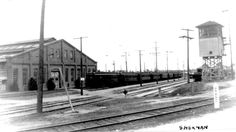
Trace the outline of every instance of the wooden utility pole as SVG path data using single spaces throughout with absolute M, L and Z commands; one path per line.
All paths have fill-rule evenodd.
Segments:
M 44 68 L 44 22 L 45 6 L 45 0 L 43 0 L 42 3 L 41 15 L 40 32 L 40 37 L 39 54 L 39 72 L 38 81 L 37 98 L 37 113 L 41 113 L 43 112 L 42 108 L 43 109 L 42 105 L 43 103 L 43 91 L 44 75 L 44 70 L 43 72 Z
M 158 84 L 159 75 L 158 74 L 158 53 L 159 55 L 157 48 L 158 50 L 157 43 L 155 40 L 154 44 L 155 42 L 155 46 L 154 49 L 155 47 L 155 52 L 150 54 L 154 54 L 155 56 L 155 68 L 154 72 L 156 72 L 157 76 L 156 83 Z
M 140 86 L 142 86 L 142 71 L 141 64 L 142 66 L 141 58 L 141 54 L 142 56 L 141 51 L 140 49 L 139 52 L 139 56 L 140 68 Z
M 113 65 L 114 71 L 115 73 L 115 61 L 113 61 Z
M 229 38 L 228 36 L 229 44 L 227 45 L 230 45 L 230 61 L 231 65 L 230 63 L 231 71 L 231 79 L 233 80 L 235 78 L 233 66 L 232 53 L 232 48 L 231 37 L 230 24 L 230 16 L 228 13 L 228 32 Z M 226 12 L 230 13 L 229 10 L 224 10 L 221 12 L 225 13 Z
M 122 55 L 122 58 L 124 55 L 125 58 L 125 62 L 126 72 L 127 74 L 128 70 L 127 59 L 128 53 L 127 52 L 123 52 L 126 54 Z
M 80 48 L 81 52 L 80 53 L 80 83 L 81 95 L 83 95 L 83 84 L 82 84 L 85 78 L 83 75 L 83 57 L 82 44 L 82 39 L 85 38 L 89 38 L 87 37 L 81 37 L 77 38 L 73 38 L 76 39 L 80 39 Z M 87 72 L 86 70 L 85 72 Z
M 166 56 L 167 54 L 166 58 L 167 70 L 167 80 L 169 83 L 169 76 L 168 63 L 168 54 L 170 53 L 174 53 L 171 51 L 166 51 Z
M 187 83 L 190 83 L 189 72 L 189 39 L 194 39 L 191 37 L 189 37 L 189 31 L 194 31 L 190 29 L 181 29 L 187 31 L 187 36 L 180 36 L 180 38 L 187 38 Z
M 108 65 L 107 63 L 110 63 L 106 60 L 108 60 L 108 56 L 110 55 L 106 54 L 105 55 L 105 67 L 104 71 L 107 72 L 108 72 L 107 64 Z
M 156 59 L 155 57 L 156 61 L 156 65 L 155 70 L 157 74 L 157 78 L 156 82 L 158 85 L 158 78 L 159 80 L 158 71 L 158 64 L 157 60 L 158 62 L 157 58 L 158 54 L 157 50 L 158 46 L 157 48 L 157 42 L 155 42 L 155 55 Z
M 125 52 L 125 60 L 126 68 L 126 72 L 128 72 L 127 59 L 127 52 Z

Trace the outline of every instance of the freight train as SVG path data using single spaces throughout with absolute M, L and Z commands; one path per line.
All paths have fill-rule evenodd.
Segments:
M 157 81 L 157 78 L 160 82 L 161 80 L 174 79 L 180 78 L 182 77 L 182 73 L 180 72 L 174 71 L 172 72 L 166 73 L 166 72 L 152 73 L 154 72 L 148 73 L 142 73 L 140 76 L 140 73 L 97 73 L 87 74 L 86 77 L 86 87 L 89 88 L 96 88 L 101 87 L 99 88 L 108 87 L 112 87 L 123 86 L 128 85 L 141 83 L 139 82 L 142 81 L 142 83 L 152 82 Z M 141 80 L 139 79 L 142 78 Z

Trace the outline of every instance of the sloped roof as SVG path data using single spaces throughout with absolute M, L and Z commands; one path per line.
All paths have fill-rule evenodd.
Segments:
M 14 53 L 23 51 L 29 49 L 35 48 L 39 46 L 40 40 L 30 40 L 28 41 L 23 41 L 15 43 L 9 44 L 0 45 L 0 54 L 5 53 L 3 54 L 7 53 L 11 53 L 14 52 Z M 54 38 L 45 38 L 44 41 L 44 43 L 53 42 L 51 41 L 56 41 L 56 39 Z
M 18 54 L 31 49 L 38 48 L 39 46 L 40 41 L 39 39 L 37 40 L 33 40 L 17 42 L 16 43 L 0 45 L 0 62 L 2 62 L 6 61 L 7 56 L 8 57 L 12 57 Z M 44 44 L 55 41 L 57 40 L 54 38 L 45 38 L 44 40 Z
M 6 62 L 6 60 L 8 57 L 12 57 L 20 55 L 28 52 L 32 50 L 35 50 L 39 48 L 40 40 L 37 39 L 37 40 L 22 41 L 17 43 L 8 44 L 0 45 L 0 62 Z M 44 40 L 44 44 L 45 46 L 53 44 L 58 41 L 63 41 L 70 45 L 71 46 L 75 48 L 74 46 L 73 46 L 69 43 L 62 39 L 60 40 L 56 40 L 56 39 L 52 37 L 50 38 L 45 38 Z M 83 53 L 83 55 L 87 56 L 88 58 L 96 63 L 96 61 L 95 61 Z M 82 52 L 77 49 L 76 50 L 80 52 Z
M 222 27 L 224 26 L 216 22 L 212 21 L 207 21 L 209 22 L 206 22 L 195 27 L 199 28 L 209 26 L 215 25 L 218 26 Z

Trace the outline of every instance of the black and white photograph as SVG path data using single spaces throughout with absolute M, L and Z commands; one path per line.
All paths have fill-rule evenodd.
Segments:
M 236 132 L 236 83 L 235 79 L 236 47 L 236 9 L 234 0 L 0 0 L 0 131 L 5 132 Z

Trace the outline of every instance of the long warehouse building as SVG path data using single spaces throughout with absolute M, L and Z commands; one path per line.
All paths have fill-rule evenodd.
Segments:
M 7 91 L 26 91 L 30 90 L 28 87 L 28 83 L 30 78 L 34 78 L 37 82 L 38 77 L 39 57 L 39 40 L 28 41 L 15 43 L 12 44 L 0 45 L 0 90 Z M 61 89 L 62 85 L 61 77 L 59 73 L 60 68 L 65 78 L 66 85 L 69 87 L 75 87 L 75 80 L 79 78 L 81 73 L 81 51 L 79 50 L 63 39 L 57 40 L 54 38 L 48 38 L 44 40 L 44 82 L 51 78 L 53 79 L 56 85 L 56 89 Z M 97 69 L 97 62 L 90 58 L 86 54 L 82 53 L 83 76 L 87 73 L 95 72 Z M 47 90 L 46 83 L 44 83 L 44 90 Z

